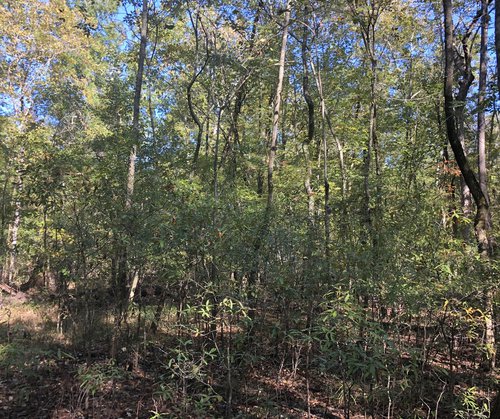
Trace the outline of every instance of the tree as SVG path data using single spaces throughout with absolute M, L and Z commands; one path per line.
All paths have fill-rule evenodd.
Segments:
M 448 138 L 463 177 L 473 196 L 477 209 L 474 223 L 479 252 L 482 257 L 487 257 L 492 254 L 492 243 L 490 235 L 490 230 L 488 221 L 490 217 L 488 200 L 479 183 L 464 152 L 462 144 L 460 141 L 458 131 L 457 108 L 462 112 L 463 106 L 462 101 L 466 98 L 462 96 L 466 85 L 470 85 L 470 76 L 461 86 L 458 98 L 453 95 L 455 61 L 453 23 L 452 18 L 453 9 L 451 0 L 443 0 L 445 31 L 445 78 L 444 91 L 446 123 Z M 476 20 L 483 14 L 478 12 L 479 17 Z
M 24 319 L 12 320 L 27 307 L 18 306 L 6 323 L 0 319 L 5 339 L 0 347 L 0 380 L 32 389 L 17 370 L 40 361 L 17 362 L 17 354 L 29 356 L 41 340 L 44 354 L 53 379 L 60 373 L 82 392 L 77 405 L 82 414 L 109 416 L 116 406 L 132 405 L 138 415 L 196 416 L 235 416 L 324 415 L 410 417 L 432 411 L 435 415 L 486 416 L 481 395 L 491 394 L 493 383 L 472 376 L 495 364 L 494 309 L 497 288 L 494 232 L 499 179 L 493 167 L 498 161 L 496 91 L 488 71 L 488 2 L 443 0 L 443 10 L 431 1 L 352 0 L 330 3 L 313 0 L 219 0 L 215 1 L 105 0 L 0 1 L 0 74 L 5 82 L 0 87 L 0 210 L 3 242 L 0 249 L 6 284 L 0 284 L 1 293 L 45 285 L 37 297 L 38 326 L 30 348 L 9 332 L 30 326 Z M 475 243 L 467 233 L 467 209 L 476 209 Z M 474 201 L 461 209 L 460 176 Z M 51 381 L 34 381 L 55 392 L 65 390 Z M 35 402 L 20 396 L 17 413 Z M 58 397 L 52 404 L 75 410 Z M 340 396 L 327 407 L 328 393 Z M 140 388 L 138 401 L 127 389 Z M 120 392 L 107 392 L 110 384 L 119 386 Z M 285 384 L 293 389 L 293 407 Z
M 284 18 L 280 52 L 278 64 L 278 76 L 275 95 L 274 94 L 273 106 L 272 129 L 268 158 L 268 167 L 267 184 L 268 188 L 267 203 L 267 211 L 270 211 L 272 207 L 274 194 L 274 187 L 273 178 L 276 154 L 277 151 L 279 127 L 283 85 L 285 70 L 285 62 L 287 46 L 288 31 L 288 27 L 290 19 L 290 5 L 288 0 L 287 0 L 284 6 Z
M 448 139 L 465 182 L 472 194 L 476 207 L 476 214 L 474 224 L 479 255 L 486 260 L 492 257 L 494 251 L 493 246 L 493 240 L 491 236 L 491 216 L 486 189 L 486 169 L 484 155 L 484 115 L 478 116 L 479 145 L 480 181 L 476 176 L 471 167 L 468 159 L 464 152 L 463 144 L 460 140 L 459 132 L 462 116 L 457 119 L 457 107 L 461 116 L 464 106 L 461 101 L 465 100 L 466 93 L 472 81 L 472 76 L 470 72 L 465 81 L 461 84 L 458 97 L 454 96 L 453 91 L 454 83 L 455 59 L 453 21 L 453 8 L 451 0 L 443 0 L 445 39 L 445 45 L 444 49 L 445 57 L 445 72 L 444 91 L 446 124 Z M 486 290 L 485 295 L 486 313 L 485 317 L 486 339 L 487 344 L 490 349 L 490 368 L 495 368 L 495 340 L 494 325 L 492 319 L 493 311 L 491 290 Z M 482 24 L 480 92 L 480 101 L 484 93 L 486 48 L 487 18 L 487 3 L 483 2 L 482 7 L 475 20 L 482 16 Z M 470 58 L 466 56 L 466 66 L 470 66 Z M 462 39 L 464 47 L 464 54 L 467 54 L 466 45 Z M 481 186 L 480 180 L 484 180 Z
M 2 58 L 0 72 L 4 77 L 1 93 L 3 100 L 3 111 L 15 121 L 9 136 L 9 153 L 11 157 L 14 180 L 13 197 L 14 201 L 12 219 L 7 237 L 7 255 L 4 266 L 2 280 L 8 283 L 12 282 L 17 270 L 18 237 L 23 210 L 24 178 L 27 155 L 30 151 L 29 142 L 30 132 L 35 132 L 44 116 L 43 106 L 46 96 L 44 91 L 53 88 L 57 82 L 65 82 L 85 92 L 87 81 L 86 77 L 91 71 L 91 66 L 85 71 L 82 66 L 83 62 L 92 63 L 92 51 L 95 46 L 85 35 L 84 16 L 76 10 L 69 7 L 61 0 L 42 4 L 14 3 L 5 3 L 1 5 L 2 45 Z M 19 20 L 17 16 L 24 16 L 25 21 Z M 24 22 L 33 22 L 29 28 Z
M 148 40 L 148 17 L 149 13 L 148 0 L 143 0 L 140 15 L 140 40 L 134 89 L 132 128 L 132 144 L 129 155 L 125 202 L 125 211 L 126 217 L 131 217 L 131 211 L 133 203 L 133 198 L 136 179 L 136 166 L 137 150 L 143 136 L 140 124 L 140 114 L 145 60 L 146 62 L 146 51 Z M 118 299 L 118 311 L 115 320 L 115 329 L 112 341 L 111 353 L 111 357 L 115 358 L 117 351 L 117 334 L 124 316 L 126 320 L 128 308 L 128 302 L 133 300 L 134 296 L 139 280 L 139 273 L 136 267 L 134 272 L 131 284 L 128 284 L 129 276 L 129 260 L 127 246 L 124 245 L 120 247 L 118 258 L 118 271 L 116 277 L 115 291 Z M 131 225 L 125 226 L 131 231 Z M 127 288 L 129 291 L 127 295 Z
M 498 93 L 500 96 L 500 73 L 497 68 L 500 68 L 500 0 L 495 0 L 495 46 L 497 70 L 497 87 Z

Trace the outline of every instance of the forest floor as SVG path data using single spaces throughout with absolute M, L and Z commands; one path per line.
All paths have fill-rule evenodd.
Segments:
M 235 371 L 229 388 L 225 380 L 228 371 L 213 371 L 212 378 L 192 373 L 205 362 L 193 360 L 182 364 L 188 370 L 180 377 L 179 373 L 180 366 L 171 360 L 182 358 L 167 357 L 168 336 L 159 336 L 154 340 L 135 343 L 132 348 L 120 348 L 120 361 L 114 364 L 109 361 L 108 347 L 105 343 L 84 349 L 57 331 L 57 311 L 55 307 L 39 304 L 30 299 L 18 302 L 4 298 L 0 307 L 0 418 L 167 418 L 192 418 L 227 417 L 252 418 L 344 418 L 344 401 L 334 378 L 312 370 L 306 375 L 304 352 L 299 362 L 285 362 L 270 351 L 268 355 L 257 357 L 251 368 Z M 367 406 L 356 405 L 353 400 L 349 417 L 353 419 L 367 417 Z M 429 383 L 428 391 L 437 393 L 435 397 L 446 398 L 444 383 L 438 380 Z M 434 407 L 429 406 L 427 410 L 415 411 L 412 417 L 434 417 Z M 444 400 L 438 417 L 456 417 L 444 405 Z M 457 378 L 468 371 L 465 360 L 457 371 Z M 486 394 L 487 386 L 477 386 L 485 401 L 492 394 Z M 230 412 L 222 400 L 232 399 Z M 203 386 L 192 385 L 198 380 Z M 376 414 L 372 417 L 387 417 Z
M 207 395 L 207 400 L 198 399 L 198 403 L 185 399 L 164 394 L 166 390 L 162 385 L 162 376 L 165 372 L 165 365 L 158 357 L 158 342 L 141 351 L 140 359 L 134 369 L 126 361 L 116 365 L 109 362 L 107 348 L 93 348 L 90 354 L 76 347 L 66 338 L 57 332 L 57 313 L 56 308 L 27 301 L 11 301 L 7 296 L 0 307 L 0 418 L 50 418 L 55 419 L 78 418 L 101 418 L 220 417 L 226 415 L 224 407 L 215 399 L 215 410 L 212 395 Z M 272 362 L 265 362 L 253 369 L 240 385 L 238 394 L 234 396 L 233 415 L 237 417 L 284 417 L 297 418 L 308 417 L 304 376 Z M 330 408 L 319 381 L 310 390 L 309 417 L 334 418 L 342 417 L 342 410 Z M 205 411 L 203 403 L 210 404 Z

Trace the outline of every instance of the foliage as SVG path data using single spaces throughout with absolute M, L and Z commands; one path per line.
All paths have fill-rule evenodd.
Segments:
M 486 339 L 486 325 L 498 303 L 498 259 L 479 257 L 472 231 L 475 224 L 461 187 L 460 172 L 448 147 L 442 96 L 442 17 L 437 3 L 387 0 L 325 2 L 296 0 L 291 2 L 282 109 L 278 116 L 277 150 L 270 150 L 284 14 L 283 1 L 148 1 L 148 25 L 143 82 L 137 80 L 142 0 L 0 1 L 0 258 L 3 282 L 14 268 L 12 283 L 54 307 L 53 325 L 62 339 L 89 358 L 96 352 L 114 358 L 111 363 L 90 363 L 78 369 L 80 409 L 111 383 L 130 378 L 122 369 L 148 369 L 155 382 L 153 416 L 244 415 L 259 394 L 246 384 L 276 383 L 275 397 L 255 407 L 257 416 L 293 414 L 278 409 L 282 398 L 312 415 L 315 401 L 333 398 L 340 413 L 395 417 L 456 413 L 457 417 L 486 417 L 483 392 L 492 385 L 475 383 L 460 363 L 480 372 L 494 358 L 496 346 Z M 488 187 L 493 237 L 498 236 L 498 116 L 495 87 L 490 82 L 487 92 Z M 473 84 L 463 111 L 463 143 L 471 163 L 476 159 L 477 86 Z M 456 37 L 477 26 L 476 1 L 453 2 Z M 0 346 L 0 365 L 20 364 L 7 335 L 7 344 Z M 467 38 L 473 73 L 477 73 L 479 36 Z M 281 392 L 287 370 L 302 401 Z M 463 44 L 456 52 L 456 79 L 463 68 Z M 137 156 L 132 177 L 129 158 L 137 145 Z M 272 206 L 268 201 L 271 168 L 274 187 Z M 140 89 L 138 123 L 132 122 Z M 269 153 L 276 152 L 275 166 L 268 167 Z M 314 380 L 321 381 L 321 391 L 314 395 Z M 465 389 L 460 395 L 452 393 L 455 385 Z

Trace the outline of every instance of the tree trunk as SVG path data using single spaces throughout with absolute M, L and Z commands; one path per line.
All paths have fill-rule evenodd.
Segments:
M 499 96 L 500 98 L 500 0 L 495 0 L 495 49 L 496 53 L 497 71 L 497 87 Z
M 491 231 L 489 203 L 485 194 L 469 163 L 460 140 L 457 124 L 457 112 L 455 99 L 453 95 L 454 73 L 454 53 L 453 12 L 451 0 L 443 0 L 445 36 L 445 75 L 444 92 L 446 123 L 448 139 L 465 182 L 470 190 L 476 206 L 476 214 L 474 224 L 479 253 L 482 259 L 488 260 L 492 256 L 493 250 L 490 235 Z M 490 291 L 486 289 L 485 296 L 485 318 L 486 344 L 490 351 L 490 367 L 493 368 L 495 364 L 495 345 L 494 326 L 492 318 L 492 302 Z M 465 96 L 458 106 L 463 109 Z M 463 84 L 458 93 L 462 92 Z M 471 80 L 469 75 L 467 80 Z
M 303 148 L 306 161 L 306 174 L 304 182 L 305 189 L 308 199 L 308 210 L 309 224 L 311 228 L 314 223 L 314 209 L 315 205 L 314 198 L 314 192 L 311 185 L 312 169 L 310 157 L 310 152 L 309 148 L 314 139 L 315 131 L 315 122 L 314 103 L 311 96 L 309 82 L 308 51 L 308 35 L 309 27 L 306 23 L 303 28 L 302 44 L 301 50 L 303 73 L 302 84 L 303 95 L 307 106 L 308 116 L 308 123 L 307 136 Z M 308 20 L 309 6 L 304 6 L 304 18 L 307 23 Z
M 194 108 L 192 97 L 192 89 L 198 78 L 204 70 L 209 60 L 208 50 L 207 52 L 205 60 L 198 70 L 195 68 L 191 79 L 186 90 L 189 113 L 197 127 L 197 132 L 195 150 L 193 157 L 193 169 L 195 169 L 199 156 L 199 154 L 203 137 L 203 124 L 199 118 Z M 189 16 L 194 33 L 195 39 L 195 44 L 196 58 L 198 57 L 199 51 L 199 43 L 198 28 L 199 16 L 197 11 L 196 18 L 194 21 L 191 14 L 188 9 Z
M 159 298 L 155 311 L 154 316 L 151 322 L 150 326 L 150 330 L 153 335 L 156 335 L 161 319 L 166 300 L 167 296 L 167 292 L 163 289 Z
M 267 184 L 268 188 L 267 203 L 264 219 L 256 235 L 252 250 L 253 252 L 253 263 L 249 273 L 248 282 L 248 291 L 249 317 L 252 321 L 255 319 L 256 305 L 256 286 L 259 275 L 259 263 L 260 253 L 263 241 L 268 232 L 270 220 L 270 212 L 272 208 L 273 200 L 273 176 L 275 156 L 276 156 L 279 119 L 285 66 L 285 62 L 288 33 L 288 28 L 290 17 L 289 0 L 287 0 L 285 6 L 285 14 L 280 55 L 279 66 L 278 81 L 275 93 L 274 100 L 271 137 L 267 168 L 268 168 Z M 260 197 L 263 191 L 263 178 L 259 171 L 257 182 L 257 191 Z M 254 333 L 252 322 L 246 336 L 251 339 Z M 265 129 L 262 129 L 262 136 L 266 144 L 268 136 Z M 259 113 L 259 126 L 261 120 Z M 271 95 L 270 104 L 273 99 Z M 264 127 L 264 122 L 261 126 Z
M 477 208 L 474 226 L 480 255 L 488 257 L 491 253 L 488 225 L 489 213 L 489 207 L 488 202 L 474 173 L 464 152 L 459 136 L 457 126 L 456 103 L 453 94 L 454 70 L 454 40 L 452 14 L 452 4 L 451 0 L 443 0 L 445 28 L 445 77 L 444 92 L 446 123 L 448 139 L 465 182 L 470 190 Z
M 463 176 L 460 176 L 460 194 L 462 211 L 463 215 L 467 220 L 471 220 L 473 216 L 473 199 L 469 188 Z M 466 158 L 468 154 L 466 143 L 465 134 L 464 109 L 464 106 L 460 105 L 455 108 L 457 123 L 457 135 Z M 469 222 L 462 222 L 461 232 L 464 240 L 468 242 L 471 238 L 471 231 Z M 465 97 L 463 99 L 465 102 Z
M 134 300 L 136 292 L 139 282 L 140 277 L 139 276 L 139 272 L 137 269 L 134 273 L 132 282 L 130 288 L 129 292 L 128 299 L 129 304 L 131 304 Z
M 2 283 L 11 284 L 15 278 L 17 267 L 17 256 L 18 248 L 17 250 L 19 228 L 21 223 L 21 212 L 22 206 L 21 199 L 21 195 L 23 188 L 24 156 L 24 148 L 21 148 L 19 152 L 19 156 L 17 160 L 16 175 L 16 181 L 14 187 L 14 195 L 15 199 L 14 206 L 14 216 L 12 222 L 9 226 L 7 241 L 7 256 L 3 272 Z
M 141 94 L 142 90 L 144 67 L 146 56 L 148 17 L 148 0 L 143 0 L 141 16 L 141 26 L 140 30 L 141 34 L 138 61 L 134 92 L 132 129 L 133 143 L 129 155 L 129 160 L 126 189 L 125 208 L 126 213 L 131 210 L 135 184 L 135 174 L 137 151 L 142 136 L 139 125 Z M 115 286 L 117 287 L 116 294 L 118 298 L 118 307 L 114 324 L 111 346 L 111 358 L 115 358 L 117 351 L 118 338 L 124 314 L 128 309 L 128 296 L 126 291 L 128 279 L 128 253 L 127 246 L 123 243 L 119 246 L 118 255 L 118 269 Z
M 344 158 L 344 152 L 342 144 L 335 134 L 326 105 L 324 96 L 322 80 L 320 69 L 316 69 L 311 59 L 311 66 L 314 74 L 320 100 L 320 106 L 322 121 L 322 137 L 323 159 L 324 202 L 325 246 L 325 256 L 328 257 L 330 244 L 330 216 L 331 210 L 329 202 L 330 194 L 330 186 L 328 172 L 328 144 L 326 136 L 326 125 L 328 129 L 336 144 L 339 160 L 339 166 L 341 177 L 341 188 L 342 200 L 345 200 L 347 192 L 347 177 Z M 348 210 L 344 205 L 344 213 Z
M 380 159 L 377 135 L 377 99 L 376 97 L 378 78 L 375 37 L 376 32 L 375 30 L 381 11 L 382 3 L 375 1 L 371 1 L 369 9 L 367 13 L 360 13 L 356 8 L 356 3 L 350 4 L 351 10 L 355 19 L 358 23 L 369 62 L 370 91 L 369 108 L 369 131 L 366 146 L 363 152 L 364 203 L 365 223 L 373 244 L 375 250 L 377 241 L 374 229 L 374 218 L 381 206 L 380 175 Z M 372 203 L 371 180 L 372 153 L 374 154 L 376 181 L 376 196 L 375 205 Z
M 479 85 L 478 92 L 478 113 L 477 130 L 479 182 L 482 191 L 488 202 L 487 181 L 486 156 L 486 129 L 485 110 L 487 75 L 488 53 L 487 49 L 489 20 L 488 7 L 488 0 L 482 0 L 482 5 L 481 36 L 480 59 Z
M 488 53 L 487 49 L 489 20 L 488 5 L 488 0 L 482 0 L 481 40 L 480 53 L 480 66 L 478 96 L 478 114 L 477 133 L 478 141 L 478 171 L 480 188 L 483 193 L 488 204 L 489 200 L 487 184 L 486 143 L 486 128 L 485 111 L 487 76 Z M 485 316 L 485 332 L 486 343 L 489 354 L 489 366 L 492 371 L 495 368 L 496 360 L 495 335 L 494 312 L 493 304 L 494 298 L 492 290 L 487 290 L 485 301 L 486 305 Z M 484 216 L 485 226 L 485 233 L 491 231 L 492 227 L 491 222 L 491 212 L 487 210 L 487 214 Z M 485 237 L 481 240 L 486 240 L 491 254 L 493 246 L 492 238 Z
M 132 204 L 132 197 L 134 192 L 135 180 L 135 169 L 137 153 L 137 148 L 141 140 L 141 134 L 139 125 L 140 107 L 143 80 L 144 66 L 146 55 L 147 38 L 148 18 L 148 0 L 143 0 L 141 18 L 141 31 L 140 46 L 138 60 L 138 67 L 136 77 L 134 93 L 132 131 L 133 129 L 133 144 L 129 156 L 129 164 L 127 180 L 126 209 L 130 208 Z
M 278 79 L 274 101 L 272 130 L 271 141 L 268 159 L 268 186 L 267 207 L 268 211 L 272 208 L 274 193 L 274 189 L 273 178 L 275 157 L 276 157 L 278 133 L 279 124 L 283 84 L 285 68 L 285 62 L 287 46 L 288 30 L 290 15 L 289 0 L 287 0 L 285 6 L 285 12 L 281 48 L 280 53 Z
M 7 222 L 7 196 L 9 187 L 10 179 L 10 174 L 7 170 L 4 174 L 5 178 L 4 179 L 2 191 L 1 202 L 2 207 L 1 212 L 1 224 L 0 228 L 1 234 L 1 239 L 0 256 L 3 256 L 6 249 L 7 240 L 4 241 L 4 235 L 5 229 Z

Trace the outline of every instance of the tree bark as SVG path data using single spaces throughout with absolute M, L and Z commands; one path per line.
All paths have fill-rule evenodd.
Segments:
M 453 94 L 454 74 L 454 39 L 452 15 L 452 0 L 443 0 L 445 35 L 445 77 L 444 90 L 446 125 L 448 139 L 465 182 L 470 190 L 477 209 L 474 223 L 480 256 L 488 257 L 492 251 L 490 243 L 488 227 L 489 211 L 489 207 L 487 199 L 482 190 L 478 180 L 475 175 L 464 152 L 459 136 L 457 126 L 457 119 L 456 106 L 463 107 L 462 103 L 457 105 Z
M 497 84 L 498 94 L 500 98 L 500 0 L 495 0 L 495 49 L 496 53 L 497 73 Z
M 192 96 L 192 89 L 198 78 L 204 70 L 208 62 L 209 58 L 208 49 L 205 60 L 198 70 L 195 68 L 191 79 L 186 90 L 189 113 L 197 127 L 197 132 L 195 150 L 192 161 L 193 165 L 193 169 L 195 168 L 199 157 L 199 154 L 203 137 L 203 123 L 199 118 L 194 108 Z M 198 23 L 200 18 L 197 12 L 195 21 L 193 19 L 191 13 L 188 11 L 195 38 L 195 42 L 196 58 L 197 58 L 199 51 Z
M 322 137 L 323 159 L 324 202 L 325 246 L 325 256 L 329 257 L 330 237 L 330 217 L 331 209 L 329 201 L 330 197 L 330 186 L 328 172 L 328 144 L 326 134 L 326 127 L 327 127 L 336 144 L 339 160 L 339 166 L 341 177 L 341 186 L 342 200 L 345 201 L 347 190 L 347 177 L 345 165 L 343 145 L 335 134 L 329 113 L 326 106 L 323 89 L 322 79 L 320 69 L 316 69 L 311 59 L 311 67 L 314 74 L 320 100 L 320 106 L 322 121 Z M 344 206 L 344 211 L 348 210 Z
M 487 260 L 493 255 L 493 242 L 490 237 L 491 232 L 489 203 L 487 197 L 473 171 L 465 154 L 459 135 L 457 124 L 457 105 L 453 95 L 454 73 L 454 48 L 453 15 L 452 0 L 443 0 L 445 36 L 445 73 L 444 92 L 446 123 L 448 139 L 465 182 L 469 189 L 476 205 L 476 214 L 474 224 L 479 253 L 482 259 Z M 486 344 L 490 352 L 489 365 L 491 369 L 495 367 L 496 358 L 494 329 L 491 291 L 488 288 L 485 292 L 485 320 Z M 459 94 L 465 94 L 459 99 L 462 99 L 458 105 L 463 113 L 464 102 L 468 88 L 464 91 L 464 87 L 471 79 L 471 73 L 469 73 L 466 80 L 460 85 Z M 482 14 L 485 9 L 485 0 L 482 4 Z M 483 16 L 483 26 L 487 18 Z
M 132 129 L 133 139 L 133 144 L 130 151 L 127 181 L 126 201 L 125 206 L 128 211 L 131 208 L 135 184 L 135 174 L 137 153 L 137 149 L 141 142 L 142 134 L 140 128 L 140 108 L 142 91 L 144 68 L 146 53 L 148 30 L 148 0 L 143 0 L 141 16 L 141 26 L 140 31 L 141 35 L 138 59 L 138 66 L 136 76 L 134 92 Z
M 256 286 L 259 275 L 259 260 L 262 243 L 268 233 L 270 221 L 270 213 L 272 208 L 274 187 L 273 181 L 274 163 L 276 154 L 280 109 L 285 67 L 285 61 L 287 45 L 288 31 L 288 27 L 290 19 L 290 11 L 289 4 L 290 0 L 286 0 L 282 39 L 279 64 L 278 80 L 274 98 L 272 125 L 272 129 L 267 166 L 268 171 L 267 182 L 268 189 L 267 200 L 267 204 L 263 221 L 257 232 L 253 246 L 253 263 L 249 273 L 248 282 L 248 291 L 249 317 L 252 321 L 255 319 L 256 305 Z M 259 171 L 257 182 L 257 190 L 259 197 L 262 193 L 264 180 Z M 251 339 L 254 333 L 252 322 L 246 336 Z M 266 130 L 262 128 L 262 137 L 268 145 Z M 259 113 L 259 125 L 261 125 L 261 118 Z M 273 100 L 272 95 L 269 102 L 270 104 Z M 263 121 L 261 126 L 264 127 Z
M 139 125 L 140 107 L 143 80 L 144 66 L 146 55 L 147 38 L 148 18 L 148 0 L 143 0 L 141 18 L 141 34 L 138 61 L 138 67 L 136 77 L 134 93 L 132 130 L 133 132 L 133 144 L 130 151 L 129 158 L 129 164 L 127 180 L 126 207 L 127 209 L 131 207 L 132 203 L 132 197 L 134 192 L 135 180 L 135 172 L 137 152 L 137 148 L 141 140 L 141 134 Z
M 314 209 L 315 207 L 314 192 L 311 185 L 312 167 L 310 157 L 310 152 L 309 148 L 314 139 L 315 131 L 315 115 L 314 102 L 311 96 L 310 91 L 308 58 L 308 36 L 309 28 L 306 23 L 303 28 L 303 32 L 301 50 L 302 65 L 303 69 L 302 86 L 303 95 L 307 106 L 308 116 L 308 123 L 307 136 L 303 148 L 306 161 L 306 174 L 304 182 L 305 189 L 308 199 L 308 213 L 309 223 L 311 227 L 314 223 Z M 304 6 L 304 19 L 307 23 L 308 20 L 309 6 Z
M 480 68 L 479 77 L 478 100 L 478 119 L 477 123 L 478 149 L 478 158 L 479 182 L 484 195 L 488 202 L 487 181 L 486 154 L 486 130 L 485 109 L 486 93 L 487 75 L 488 53 L 487 49 L 489 20 L 488 7 L 488 0 L 482 0 L 481 38 L 480 55 Z
M 141 141 L 140 120 L 140 107 L 143 79 L 144 67 L 146 56 L 148 17 L 148 0 L 143 0 L 142 5 L 140 34 L 141 32 L 138 60 L 138 66 L 136 76 L 134 92 L 132 128 L 132 146 L 130 150 L 129 156 L 125 203 L 125 212 L 127 213 L 131 210 L 135 184 L 135 174 L 137 153 L 137 149 Z M 134 294 L 137 283 L 132 284 L 133 289 L 127 294 L 128 271 L 128 254 L 127 245 L 122 243 L 119 247 L 118 256 L 118 270 L 115 282 L 116 292 L 118 299 L 118 306 L 113 331 L 110 354 L 112 359 L 116 357 L 118 340 L 122 321 L 124 320 L 124 315 L 128 309 L 128 298 L 130 294 Z
M 330 262 L 329 258 L 330 254 L 330 238 L 331 234 L 330 229 L 330 215 L 331 211 L 330 204 L 330 187 L 328 171 L 328 144 L 326 134 L 326 122 L 328 124 L 333 135 L 333 129 L 330 123 L 327 121 L 328 117 L 326 110 L 325 100 L 323 96 L 321 78 L 318 72 L 318 79 L 320 88 L 322 125 L 322 137 L 323 159 L 323 171 L 324 193 L 324 212 L 325 246 L 325 256 L 327 259 L 328 267 L 330 267 Z M 339 153 L 339 163 L 341 168 L 342 184 L 342 201 L 345 197 L 345 175 L 344 166 L 343 151 L 339 140 L 335 137 Z
M 380 157 L 377 134 L 377 100 L 376 96 L 378 80 L 378 74 L 375 38 L 377 22 L 381 13 L 382 3 L 375 1 L 371 1 L 369 9 L 366 14 L 356 9 L 357 3 L 350 4 L 351 10 L 355 19 L 359 25 L 364 45 L 369 62 L 370 91 L 369 112 L 369 131 L 365 150 L 363 150 L 363 171 L 365 203 L 364 201 L 365 223 L 375 249 L 377 241 L 374 228 L 374 217 L 380 209 L 381 204 L 380 177 Z M 370 183 L 372 160 L 372 153 L 374 155 L 376 182 L 376 195 L 375 206 L 372 202 L 372 195 Z
M 14 216 L 12 222 L 9 226 L 7 241 L 7 256 L 4 268 L 2 281 L 8 285 L 12 283 L 15 277 L 17 267 L 18 237 L 19 229 L 21 222 L 21 209 L 22 211 L 21 194 L 23 189 L 24 155 L 25 152 L 24 147 L 21 147 L 16 164 L 16 179 L 14 187 L 14 195 L 15 199 L 14 204 Z
M 0 222 L 1 239 L 0 256 L 3 256 L 6 249 L 7 240 L 4 241 L 4 235 L 5 229 L 7 222 L 7 198 L 10 181 L 10 175 L 9 171 L 5 171 L 4 176 L 5 176 L 3 184 L 1 199 L 1 207 L 2 205 L 1 214 L 1 224 Z
M 268 178 L 267 180 L 268 186 L 267 207 L 268 211 L 272 208 L 274 193 L 274 187 L 273 178 L 275 157 L 276 157 L 278 133 L 283 85 L 285 66 L 285 62 L 287 46 L 288 30 L 290 15 L 289 0 L 287 0 L 285 6 L 285 12 L 282 37 L 279 64 L 278 81 L 276 89 L 276 94 L 274 100 L 272 130 L 270 148 L 268 158 Z

